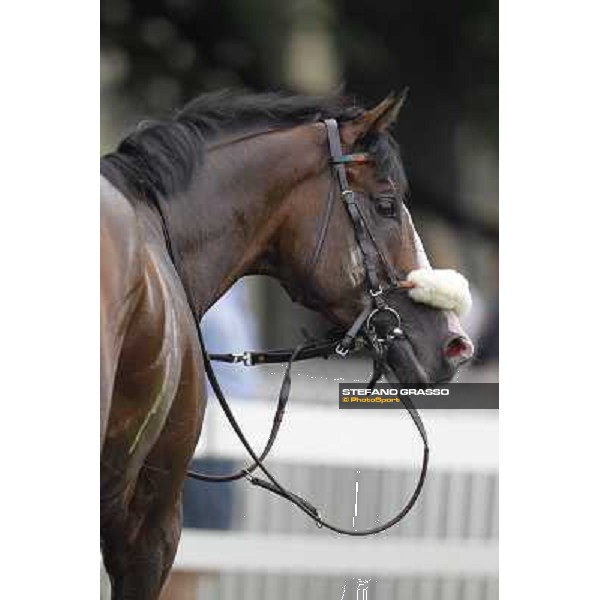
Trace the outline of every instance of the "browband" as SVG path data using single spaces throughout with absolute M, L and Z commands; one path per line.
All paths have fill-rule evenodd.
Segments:
M 373 162 L 373 159 L 370 153 L 353 153 L 339 156 L 331 159 L 330 164 L 338 164 L 361 163 L 366 163 Z

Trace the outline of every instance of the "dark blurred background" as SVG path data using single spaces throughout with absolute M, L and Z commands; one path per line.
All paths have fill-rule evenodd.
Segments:
M 476 303 L 466 325 L 478 342 L 480 364 L 497 362 L 498 138 L 498 5 L 496 0 L 465 0 L 446 2 L 407 0 L 370 2 L 349 0 L 101 0 L 102 151 L 109 151 L 139 119 L 167 114 L 202 92 L 228 87 L 244 87 L 256 91 L 279 90 L 303 93 L 328 93 L 342 88 L 367 107 L 379 101 L 390 91 L 410 86 L 410 95 L 395 131 L 401 146 L 411 186 L 411 210 L 434 267 L 460 268 L 471 280 Z M 318 329 L 319 320 L 294 306 L 269 282 L 251 284 L 263 344 L 288 344 L 291 318 Z M 264 326 L 268 309 L 270 328 Z

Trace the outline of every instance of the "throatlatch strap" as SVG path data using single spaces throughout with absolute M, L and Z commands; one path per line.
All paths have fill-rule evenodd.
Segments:
M 327 201 L 323 222 L 320 228 L 320 233 L 311 260 L 308 265 L 307 271 L 307 275 L 311 275 L 316 267 L 318 263 L 324 243 L 326 238 L 329 225 L 333 211 L 333 207 L 335 198 L 335 188 L 333 180 L 329 191 Z

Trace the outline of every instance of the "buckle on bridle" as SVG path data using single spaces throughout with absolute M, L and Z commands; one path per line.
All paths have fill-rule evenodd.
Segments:
M 253 364 L 252 354 L 248 351 L 244 351 L 246 352 L 232 354 L 233 358 L 233 363 L 236 364 L 242 363 L 246 366 L 252 366 Z
M 369 290 L 369 294 L 374 298 L 380 296 L 382 293 L 383 295 L 383 289 L 381 285 L 380 284 L 376 290 L 371 289 Z
M 342 358 L 346 358 L 349 353 L 350 349 L 348 348 L 344 348 L 341 343 L 337 345 L 334 352 Z

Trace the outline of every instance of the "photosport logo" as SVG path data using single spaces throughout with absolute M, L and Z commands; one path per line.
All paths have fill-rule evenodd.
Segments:
M 499 383 L 454 383 L 434 385 L 414 384 L 404 386 L 397 383 L 379 384 L 371 388 L 358 385 L 354 383 L 339 383 L 339 409 L 406 409 L 403 400 L 409 399 L 417 409 L 487 409 L 494 410 L 499 408 Z

